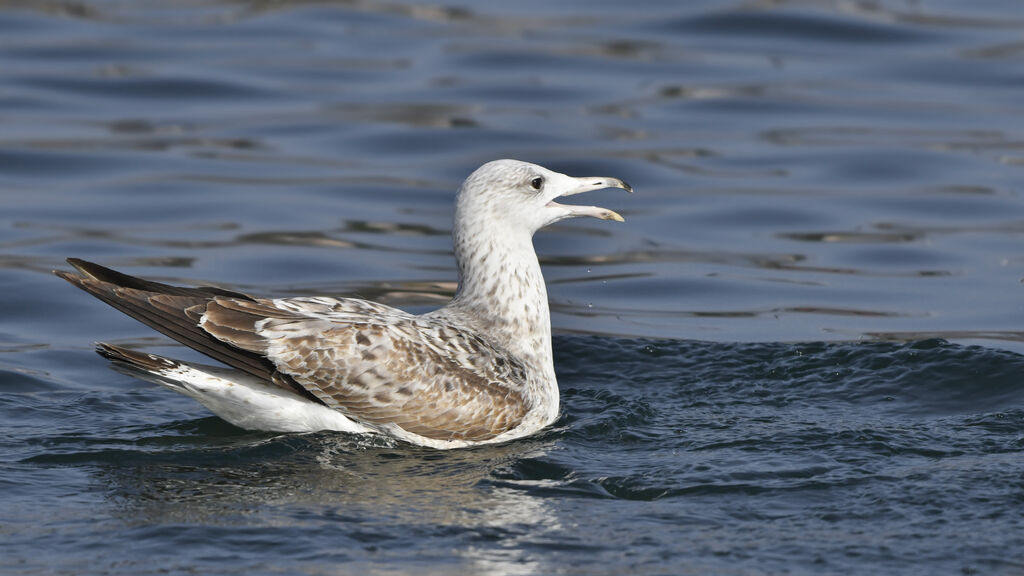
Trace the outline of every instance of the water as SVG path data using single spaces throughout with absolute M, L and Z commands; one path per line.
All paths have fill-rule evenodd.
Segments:
M 649 2 L 402 3 L 54 2 L 0 7 L 0 288 L 0 573 L 453 574 L 904 574 L 1024 572 L 1024 385 L 1024 198 L 1023 8 L 1016 2 Z M 68 255 L 90 259 L 137 274 L 176 282 L 209 283 L 262 295 L 355 294 L 420 312 L 444 302 L 455 289 L 449 234 L 453 189 L 476 165 L 501 156 L 531 160 L 570 174 L 620 176 L 638 192 L 600 191 L 585 200 L 623 213 L 627 222 L 570 221 L 536 236 L 550 291 L 563 413 L 556 426 L 533 438 L 503 446 L 441 453 L 324 434 L 272 435 L 237 430 L 185 398 L 119 374 L 91 351 L 96 339 L 195 357 L 50 275 Z

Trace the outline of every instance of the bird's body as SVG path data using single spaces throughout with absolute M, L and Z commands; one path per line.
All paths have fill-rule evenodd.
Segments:
M 507 441 L 537 432 L 557 419 L 559 397 L 551 351 L 551 332 L 546 289 L 531 238 L 537 229 L 561 219 L 582 215 L 621 220 L 617 213 L 594 207 L 564 206 L 553 202 L 556 197 L 608 187 L 629 188 L 623 181 L 610 178 L 573 178 L 522 162 L 505 160 L 487 163 L 468 178 L 458 194 L 453 234 L 460 286 L 449 305 L 418 316 L 362 299 L 326 297 L 263 299 L 216 288 L 182 288 L 139 279 L 82 260 L 68 259 L 83 275 L 58 272 L 61 277 L 153 328 L 231 367 L 223 368 L 174 360 L 102 343 L 97 350 L 141 376 L 194 398 L 224 419 L 246 429 L 297 432 L 323 430 L 383 434 L 418 445 L 448 448 Z

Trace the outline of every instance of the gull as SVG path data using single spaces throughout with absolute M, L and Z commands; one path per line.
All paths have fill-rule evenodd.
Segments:
M 179 287 L 141 279 L 80 259 L 67 259 L 78 272 L 54 271 L 56 275 L 154 329 L 228 367 L 182 361 L 99 342 L 96 351 L 137 376 L 193 398 L 226 421 L 243 429 L 282 432 L 330 431 L 382 435 L 416 445 L 444 449 L 510 441 L 536 433 L 558 419 L 559 393 L 553 362 L 547 291 L 532 239 L 536 230 L 568 218 L 585 216 L 623 222 L 618 213 L 600 207 L 559 204 L 557 198 L 607 188 L 632 189 L 624 180 L 608 177 L 571 177 L 528 162 L 497 160 L 482 165 L 465 180 L 457 193 L 453 230 L 454 251 L 458 270 L 458 288 L 450 303 L 420 316 L 364 299 L 320 297 L 260 298 L 216 287 Z

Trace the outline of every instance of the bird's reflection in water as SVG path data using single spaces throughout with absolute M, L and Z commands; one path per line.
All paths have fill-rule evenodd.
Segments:
M 554 445 L 550 437 L 463 450 L 443 451 L 399 445 L 386 445 L 339 434 L 284 435 L 272 437 L 244 433 L 225 439 L 225 445 L 169 451 L 130 451 L 110 460 L 102 475 L 121 521 L 137 526 L 189 527 L 200 531 L 286 529 L 295 537 L 288 547 L 305 558 L 327 559 L 343 550 L 346 560 L 357 560 L 362 555 L 435 555 L 447 558 L 445 571 L 498 575 L 536 573 L 542 569 L 534 555 L 523 552 L 522 544 L 561 528 L 543 499 L 523 490 L 492 484 L 493 474 L 524 458 L 540 458 Z M 469 565 L 451 566 L 452 553 Z

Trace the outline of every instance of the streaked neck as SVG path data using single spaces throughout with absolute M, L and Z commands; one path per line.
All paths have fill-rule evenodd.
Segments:
M 510 352 L 544 370 L 553 378 L 553 365 L 551 355 L 551 329 L 546 287 L 532 241 L 532 236 L 526 233 L 500 233 L 500 230 L 474 231 L 457 228 L 454 235 L 455 254 L 459 270 L 459 284 L 456 295 L 449 307 L 462 311 L 473 317 L 474 326 Z

